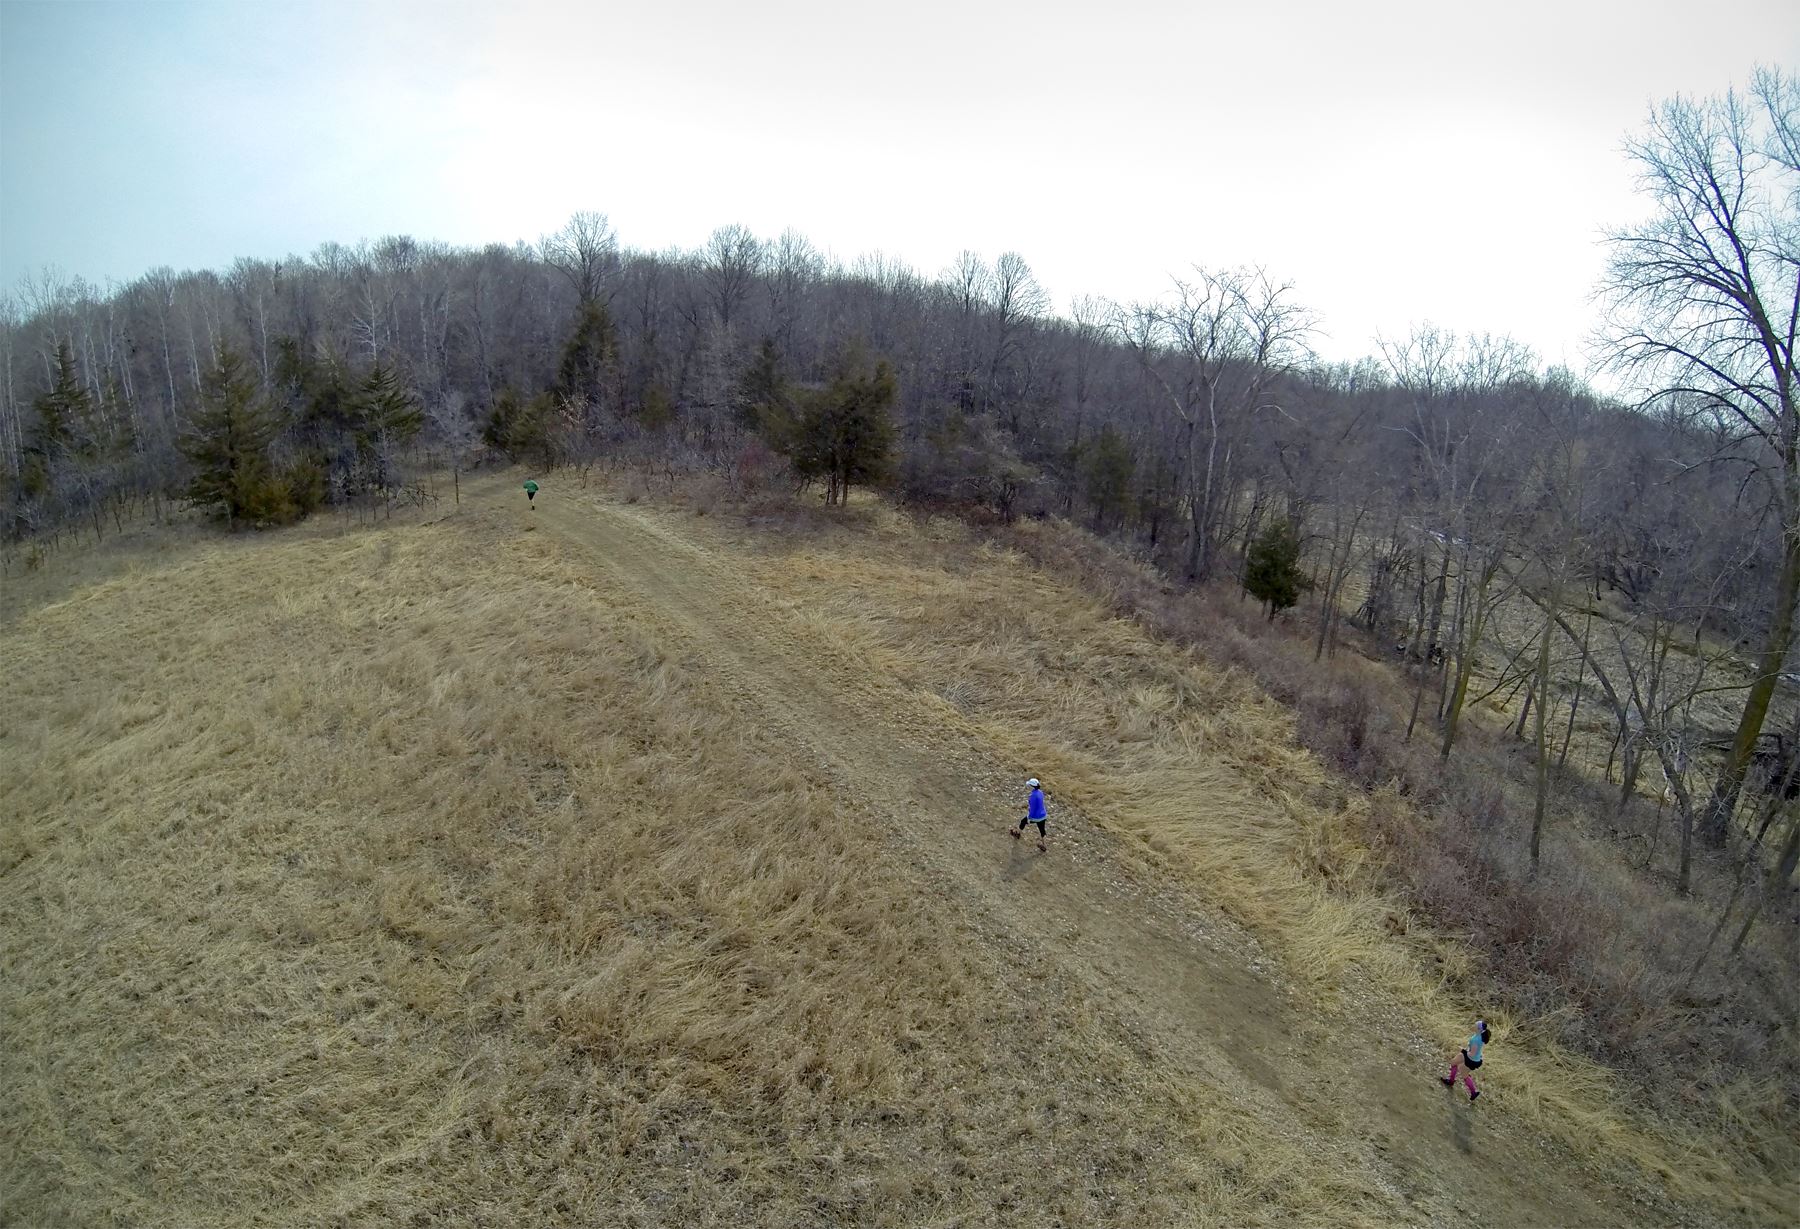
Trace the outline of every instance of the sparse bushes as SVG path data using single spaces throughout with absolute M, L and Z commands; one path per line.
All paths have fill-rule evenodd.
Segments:
M 927 411 L 923 423 L 903 448 L 896 484 L 900 501 L 916 509 L 947 509 L 1010 520 L 1017 512 L 1020 500 L 1035 479 L 1034 471 L 1020 460 L 1007 437 L 989 417 L 967 413 L 959 407 L 946 405 Z
M 1374 742 L 1384 734 L 1378 727 L 1382 719 L 1368 690 L 1355 680 L 1333 680 L 1322 690 L 1306 694 L 1299 712 L 1299 740 L 1342 775 L 1369 789 L 1392 778 L 1392 765 L 1379 754 Z
M 1402 741 L 1407 690 L 1389 668 L 1351 654 L 1315 662 L 1305 638 L 1273 625 L 1221 584 L 1183 591 L 1089 535 L 1065 526 L 1031 526 L 1009 532 L 1003 540 L 1049 570 L 1103 596 L 1113 610 L 1174 641 L 1194 645 L 1218 666 L 1245 671 L 1272 697 L 1294 708 L 1298 741 L 1365 794 L 1363 841 L 1381 853 L 1384 877 L 1444 934 L 1465 935 L 1475 963 L 1468 992 L 1498 1003 L 1565 1045 L 1613 1065 L 1663 1109 L 1691 1114 L 1704 1096 L 1731 1087 L 1776 1114 L 1785 1094 L 1790 1123 L 1799 1088 L 1779 1035 L 1795 1011 L 1792 971 L 1800 957 L 1792 919 L 1757 952 L 1745 951 L 1739 977 L 1683 1002 L 1681 988 L 1719 901 L 1680 900 L 1656 877 L 1631 868 L 1617 845 L 1587 839 L 1573 822 L 1566 854 L 1530 876 L 1527 848 L 1530 785 L 1515 746 L 1475 731 L 1458 759 L 1444 764 L 1425 740 Z M 1640 821 L 1615 816 L 1607 790 L 1594 789 L 1596 826 Z

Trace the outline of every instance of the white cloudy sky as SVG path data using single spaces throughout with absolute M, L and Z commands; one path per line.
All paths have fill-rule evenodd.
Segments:
M 1800 65 L 1800 4 L 1792 0 L 1517 0 L 1509 4 L 1300 2 L 922 3 L 332 3 L 0 2 L 0 287 L 46 264 L 96 280 L 128 279 L 157 264 L 199 268 L 398 232 L 462 243 L 534 239 L 580 208 L 606 211 L 631 247 L 696 246 L 715 225 L 739 221 L 768 236 L 792 225 L 843 259 L 878 249 L 935 273 L 961 249 L 1022 252 L 1061 305 L 1077 294 L 1153 296 L 1187 265 L 1255 262 L 1292 281 L 1325 321 L 1327 356 L 1350 358 L 1417 321 L 1511 334 L 1581 371 L 1601 229 L 1639 212 L 1621 142 L 1659 97 L 1742 86 L 1756 62 Z

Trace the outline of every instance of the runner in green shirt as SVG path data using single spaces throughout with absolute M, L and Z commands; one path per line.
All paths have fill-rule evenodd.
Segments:
M 533 480 L 527 480 L 523 485 L 528 498 L 528 503 L 531 507 L 532 511 L 535 511 L 535 505 L 533 501 L 538 490 L 538 484 Z

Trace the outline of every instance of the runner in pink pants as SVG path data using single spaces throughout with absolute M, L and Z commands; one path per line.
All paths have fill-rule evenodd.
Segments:
M 1484 1045 L 1491 1039 L 1491 1033 L 1484 1020 L 1477 1019 L 1475 1032 L 1461 1050 L 1459 1059 L 1453 1059 L 1448 1075 L 1439 1079 L 1448 1088 L 1453 1088 L 1460 1069 L 1465 1068 L 1462 1077 L 1472 1102 L 1479 1097 L 1480 1091 L 1473 1080 L 1472 1073 L 1482 1065 Z

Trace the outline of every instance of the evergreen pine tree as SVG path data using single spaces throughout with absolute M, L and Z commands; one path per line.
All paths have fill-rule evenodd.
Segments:
M 335 479 L 345 487 L 358 462 L 355 431 L 355 391 L 345 378 L 344 366 L 329 355 L 318 356 L 308 353 L 297 338 L 281 336 L 277 341 L 273 380 L 280 413 L 287 424 L 285 438 L 295 459 L 291 469 L 301 510 L 309 510 L 324 502 L 324 493 Z
M 773 448 L 787 455 L 798 476 L 826 480 L 828 504 L 846 503 L 851 486 L 868 484 L 886 475 L 891 464 L 896 432 L 889 411 L 898 390 L 893 368 L 883 360 L 868 374 L 858 371 L 855 362 L 846 362 L 830 384 L 802 395 L 798 415 L 765 415 L 765 431 Z
M 611 405 L 614 399 L 609 394 L 614 382 L 618 358 L 617 331 L 605 305 L 595 302 L 585 302 L 581 307 L 574 332 L 564 346 L 553 391 L 562 399 L 574 401 L 582 406 L 584 414 Z
M 298 419 L 303 415 L 312 377 L 313 365 L 299 339 L 288 334 L 276 338 L 276 353 L 273 368 L 273 384 L 277 398 L 290 418 Z
M 56 466 L 65 459 L 78 440 L 78 431 L 86 433 L 93 415 L 91 398 L 79 379 L 71 346 L 66 339 L 57 343 L 55 376 L 51 388 L 34 402 L 37 419 L 22 448 L 20 484 L 27 496 L 38 498 L 49 493 Z
M 1248 555 L 1244 586 L 1249 593 L 1264 603 L 1270 620 L 1280 611 L 1295 606 L 1301 590 L 1308 586 L 1299 566 L 1301 545 L 1297 532 L 1288 520 L 1282 518 L 1271 523 L 1255 540 Z
M 639 424 L 650 432 L 661 433 L 675 422 L 675 403 L 666 388 L 660 383 L 652 383 L 645 391 L 638 413 Z
M 395 486 L 397 450 L 417 435 L 424 425 L 423 414 L 417 402 L 402 384 L 396 369 L 378 361 L 361 382 L 351 403 L 350 413 L 357 454 L 368 483 L 376 490 L 385 491 Z
M 283 484 L 275 478 L 267 452 L 279 429 L 277 417 L 261 396 L 242 358 L 227 346 L 220 345 L 213 367 L 203 378 L 199 405 L 191 415 L 181 448 L 196 469 L 186 494 L 198 505 L 216 510 L 230 525 L 280 523 L 293 519 L 294 511 Z
M 496 395 L 482 428 L 482 439 L 488 446 L 506 452 L 510 458 L 513 453 L 513 438 L 518 422 L 522 405 L 520 397 L 514 389 L 508 387 L 503 389 Z
M 526 400 L 510 387 L 498 393 L 482 432 L 484 441 L 514 460 L 527 455 L 534 455 L 546 469 L 555 462 L 554 417 L 554 399 L 550 393 Z
M 424 426 L 424 416 L 415 398 L 404 386 L 394 368 L 377 363 L 363 380 L 354 402 L 353 419 L 359 445 L 368 449 L 383 440 L 402 443 L 414 438 Z
M 785 407 L 789 397 L 788 385 L 781 375 L 779 352 L 772 338 L 765 337 L 753 359 L 740 375 L 733 396 L 733 416 L 738 426 L 752 430 L 758 429 L 766 412 L 771 408 Z
M 1127 444 L 1111 425 L 1107 423 L 1092 441 L 1082 460 L 1083 477 L 1088 500 L 1094 511 L 1096 527 L 1102 530 L 1124 509 L 1135 465 L 1135 461 Z

